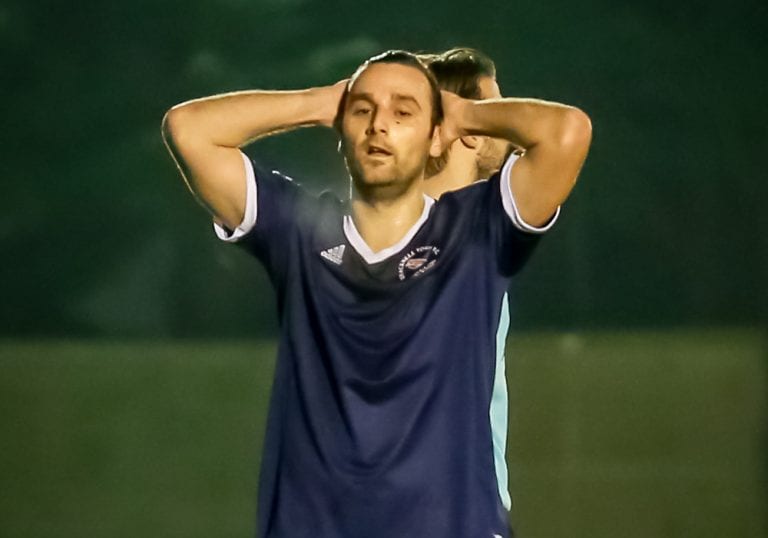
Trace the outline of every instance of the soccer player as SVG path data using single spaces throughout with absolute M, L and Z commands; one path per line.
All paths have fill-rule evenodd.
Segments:
M 190 188 L 214 217 L 219 238 L 240 243 L 265 265 L 277 293 L 281 335 L 260 478 L 258 534 L 262 537 L 362 538 L 425 537 L 455 538 L 508 536 L 507 515 L 493 451 L 493 396 L 505 291 L 522 255 L 550 224 L 571 189 L 586 156 L 591 137 L 590 119 L 580 110 L 560 104 L 526 99 L 475 101 L 440 92 L 429 70 L 411 53 L 391 51 L 367 60 L 346 82 L 298 91 L 247 91 L 209 97 L 174 106 L 163 119 L 164 138 Z M 351 199 L 342 201 L 329 194 L 314 196 L 278 172 L 266 170 L 240 152 L 240 148 L 255 138 L 306 125 L 336 126 L 351 179 Z M 510 157 L 499 174 L 460 190 L 444 194 L 438 202 L 422 193 L 426 160 L 463 135 L 500 137 L 526 149 L 524 157 Z

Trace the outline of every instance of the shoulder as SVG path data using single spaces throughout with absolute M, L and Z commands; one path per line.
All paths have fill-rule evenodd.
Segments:
M 481 230 L 487 221 L 487 214 L 489 186 L 487 180 L 482 180 L 457 190 L 445 192 L 435 201 L 431 214 L 430 219 L 434 228 L 455 237 L 464 236 L 464 232 L 471 232 Z
M 321 205 L 329 209 L 338 209 L 344 204 L 335 193 L 329 190 L 320 191 L 312 186 L 317 182 L 310 177 L 300 177 L 295 179 L 292 175 L 287 174 L 281 170 L 265 166 L 252 158 L 246 158 L 251 170 L 252 176 L 260 192 L 265 198 L 269 196 L 287 197 L 295 203 L 309 208 Z

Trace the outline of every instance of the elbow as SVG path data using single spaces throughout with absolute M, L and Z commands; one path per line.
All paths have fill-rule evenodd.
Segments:
M 580 109 L 573 107 L 568 107 L 563 119 L 559 136 L 559 141 L 562 147 L 575 151 L 582 150 L 585 156 L 591 143 L 592 137 L 592 125 L 590 117 Z
M 191 150 L 208 146 L 214 143 L 210 136 L 211 126 L 210 115 L 206 113 L 204 108 L 196 101 L 188 101 L 171 107 L 164 115 L 161 124 L 161 133 L 166 144 L 172 148 Z
M 170 108 L 164 115 L 161 124 L 161 133 L 165 144 L 174 155 L 180 155 L 195 151 L 201 147 L 205 147 L 209 142 L 205 134 L 206 130 L 202 127 L 200 115 L 196 109 L 187 102 Z
M 568 164 L 567 168 L 572 171 L 570 185 L 571 189 L 576 182 L 587 156 L 592 138 L 592 127 L 591 120 L 588 115 L 578 108 L 570 108 L 562 129 L 560 139 L 560 151 L 564 158 L 564 162 Z
M 161 122 L 161 132 L 164 139 L 168 137 L 172 136 L 173 125 L 175 124 L 175 119 L 174 117 L 175 113 L 173 108 L 170 108 L 164 115 Z
M 181 106 L 177 105 L 168 110 L 163 117 L 161 124 L 161 132 L 164 142 L 170 147 L 175 147 L 179 145 L 179 141 L 183 138 L 188 130 L 185 126 L 185 116 L 187 116 L 185 109 Z

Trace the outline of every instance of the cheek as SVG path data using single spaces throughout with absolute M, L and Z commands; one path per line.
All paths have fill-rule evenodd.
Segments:
M 412 126 L 402 126 L 397 137 L 397 142 L 410 157 L 416 160 L 427 157 L 432 143 L 432 138 L 429 132 L 420 126 L 416 127 Z
M 350 115 L 346 115 L 341 125 L 341 133 L 344 138 L 351 141 L 357 138 L 365 129 L 360 120 Z
M 347 128 L 347 125 L 342 125 L 339 141 L 339 152 L 348 163 L 356 163 L 359 158 L 356 154 L 360 146 L 356 141 L 354 131 Z

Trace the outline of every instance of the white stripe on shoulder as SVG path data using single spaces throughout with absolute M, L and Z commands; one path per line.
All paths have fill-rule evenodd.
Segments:
M 559 205 L 554 215 L 547 224 L 542 227 L 535 227 L 525 222 L 520 215 L 512 193 L 510 180 L 512 167 L 520 155 L 513 153 L 507 160 L 502 169 L 500 176 L 500 184 L 502 203 L 505 211 L 517 228 L 523 232 L 539 234 L 547 231 L 554 225 L 558 218 L 560 213 L 560 207 Z
M 244 216 L 240 225 L 231 233 L 226 229 L 215 222 L 213 224 L 215 232 L 218 238 L 226 242 L 236 242 L 251 230 L 256 225 L 257 211 L 257 187 L 254 169 L 250 159 L 241 151 L 241 155 L 244 163 L 246 182 L 246 195 Z

